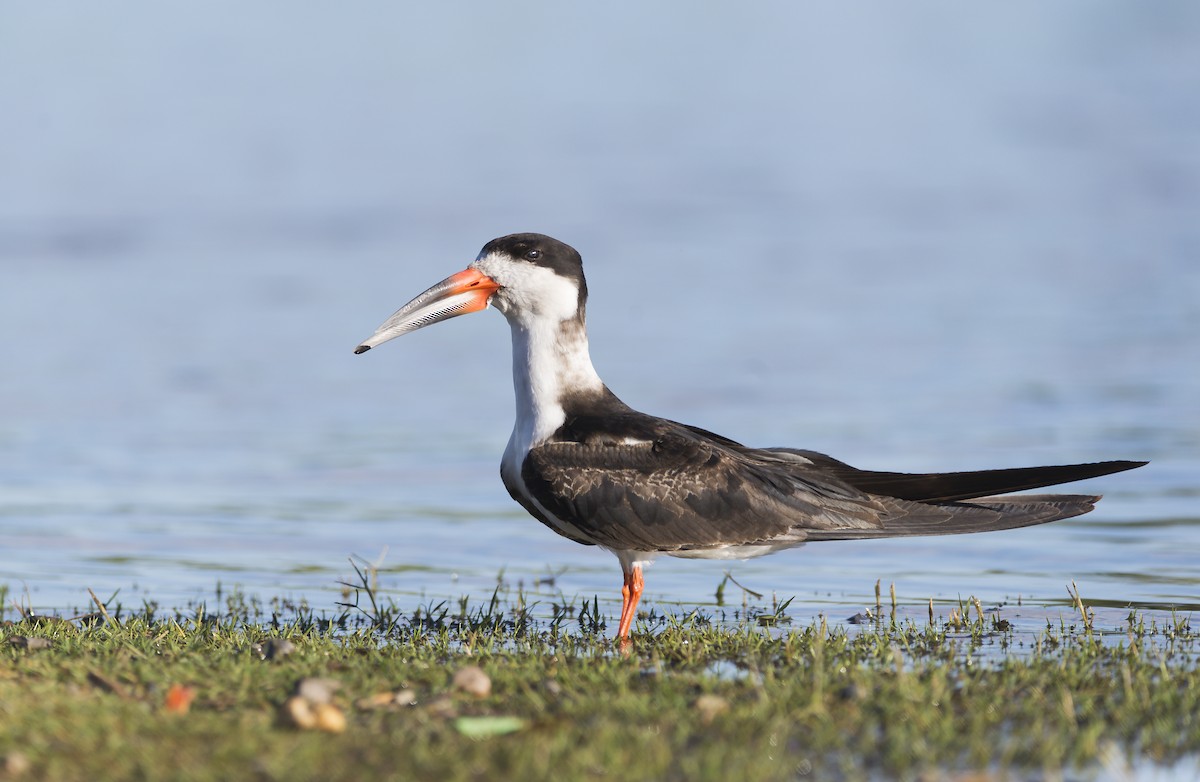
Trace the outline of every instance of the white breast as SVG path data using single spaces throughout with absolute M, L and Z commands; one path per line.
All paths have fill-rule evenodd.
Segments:
M 549 519 L 569 535 L 583 536 L 574 526 L 550 513 L 528 493 L 521 478 L 521 468 L 529 451 L 552 436 L 566 421 L 562 401 L 565 394 L 592 391 L 600 393 L 604 387 L 591 362 L 586 331 L 578 313 L 579 291 L 574 282 L 544 267 L 516 264 L 504 257 L 486 256 L 475 262 L 474 266 L 503 284 L 491 302 L 509 321 L 512 337 L 516 421 L 502 460 L 501 471 L 507 485 L 514 486 Z

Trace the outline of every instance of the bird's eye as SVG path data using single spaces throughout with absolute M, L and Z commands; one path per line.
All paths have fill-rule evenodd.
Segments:
M 542 257 L 542 251 L 538 249 L 531 249 L 525 253 L 524 257 L 528 260 L 536 261 Z

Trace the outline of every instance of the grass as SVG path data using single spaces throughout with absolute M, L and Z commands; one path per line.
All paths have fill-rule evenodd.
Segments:
M 439 779 L 673 779 L 934 778 L 975 769 L 1018 778 L 1065 769 L 1092 770 L 1132 762 L 1195 765 L 1200 754 L 1200 638 L 1186 617 L 1130 612 L 1120 626 L 1097 630 L 1094 612 L 1028 628 L 964 599 L 945 617 L 907 619 L 883 603 L 865 624 L 795 623 L 784 601 L 745 611 L 736 625 L 702 615 L 644 614 L 627 654 L 604 635 L 611 630 L 597 600 L 536 605 L 500 589 L 487 601 L 430 604 L 407 614 L 377 596 L 369 568 L 363 568 L 342 613 L 327 618 L 277 600 L 265 605 L 236 592 L 222 597 L 222 611 L 161 612 L 151 604 L 133 612 L 99 599 L 95 610 L 74 622 L 17 613 L 0 625 L 0 779 Z M 332 702 L 346 722 L 342 732 L 298 729 L 280 714 L 299 681 L 314 677 L 336 681 Z M 490 687 L 458 686 L 455 674 L 472 665 L 483 669 Z M 1075 589 L 1069 609 L 1085 606 Z

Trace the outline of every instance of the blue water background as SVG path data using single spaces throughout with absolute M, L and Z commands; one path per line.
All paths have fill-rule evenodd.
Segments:
M 618 599 L 619 569 L 609 554 L 555 537 L 507 498 L 497 469 L 513 418 L 508 328 L 494 311 L 450 322 L 357 357 L 350 350 L 410 296 L 464 266 L 490 237 L 521 230 L 545 231 L 581 249 L 588 270 L 593 361 L 609 385 L 632 406 L 757 444 L 814 448 L 867 468 L 917 471 L 1150 458 L 1150 467 L 1077 486 L 1107 496 L 1092 515 L 1040 528 L 982 536 L 823 544 L 732 566 L 741 584 L 791 597 L 800 616 L 871 603 L 877 578 L 903 599 L 1063 600 L 1072 579 L 1087 598 L 1146 606 L 1200 605 L 1200 5 L 1071 2 L 996 6 L 747 4 L 356 3 L 353 8 L 229 3 L 194 5 L 72 3 L 7 5 L 0 12 L 0 581 L 19 602 L 47 611 L 88 605 L 88 592 L 176 607 L 211 597 L 218 582 L 335 611 L 352 554 L 381 561 L 384 594 L 406 608 L 460 595 L 486 599 L 499 577 L 528 585 L 553 573 L 555 593 Z M 649 604 L 710 606 L 725 564 L 662 559 L 647 574 Z

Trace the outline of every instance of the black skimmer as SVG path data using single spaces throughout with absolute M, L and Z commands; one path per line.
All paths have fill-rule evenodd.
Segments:
M 703 429 L 640 413 L 623 403 L 600 379 L 590 359 L 585 319 L 587 292 L 580 253 L 547 235 L 522 232 L 488 242 L 469 267 L 426 290 L 391 316 L 354 353 L 361 353 L 401 335 L 456 316 L 493 306 L 507 318 L 512 332 L 516 421 L 501 464 L 502 481 L 512 497 L 540 522 L 575 542 L 602 547 L 617 556 L 624 574 L 623 605 L 617 636 L 627 639 L 643 587 L 643 567 L 661 555 L 693 558 L 742 559 L 818 541 L 971 533 L 1018 528 L 1073 517 L 1092 510 L 1098 495 L 1000 495 L 1110 474 L 1140 466 L 1146 462 L 1125 461 L 966 472 L 915 474 L 861 470 L 817 452 L 787 448 L 752 448 Z

